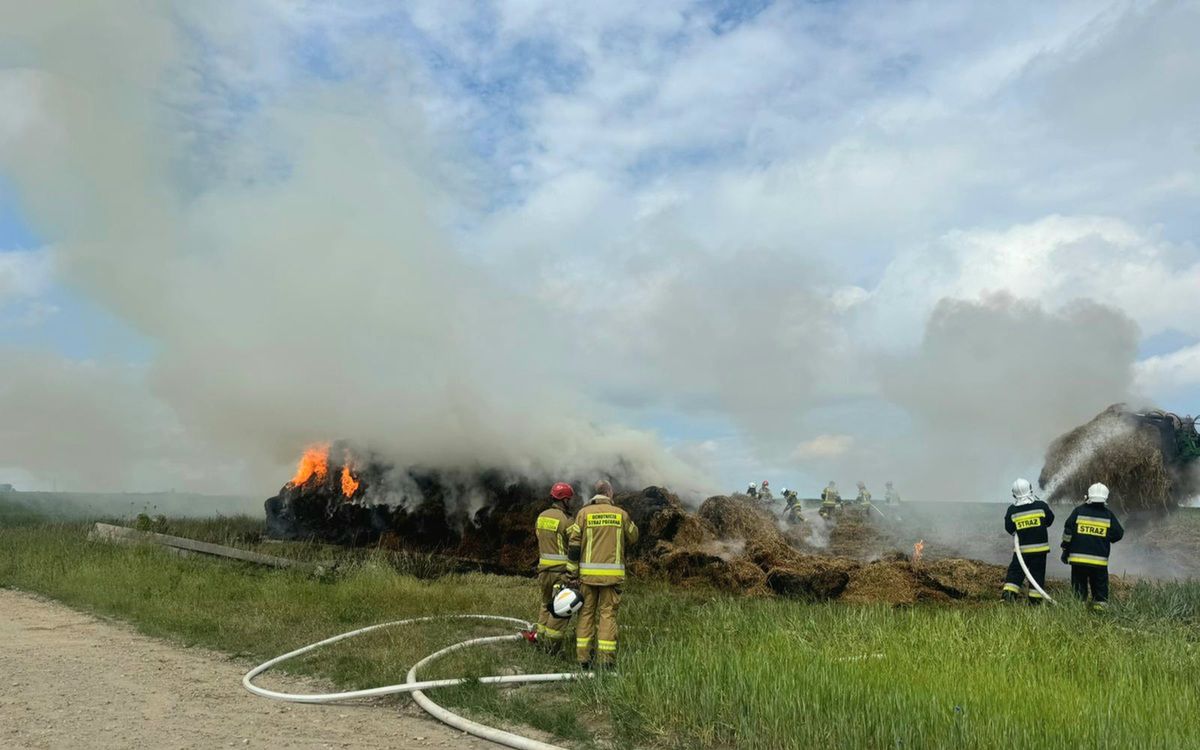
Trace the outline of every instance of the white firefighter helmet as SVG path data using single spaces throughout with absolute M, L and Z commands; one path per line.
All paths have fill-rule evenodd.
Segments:
M 578 591 L 572 588 L 564 587 L 554 596 L 551 607 L 554 615 L 559 618 L 568 618 L 579 611 L 582 607 L 583 603 L 582 597 Z
M 749 483 L 749 488 L 751 489 L 755 489 L 757 486 L 757 484 L 753 482 Z
M 1032 487 L 1029 481 L 1023 478 L 1019 478 L 1012 484 L 1012 496 L 1019 504 L 1025 502 L 1031 501 L 1033 497 Z
M 788 493 L 788 489 L 785 487 L 784 487 L 781 489 L 781 493 L 785 495 Z
M 1088 492 L 1085 500 L 1090 503 L 1104 503 L 1108 500 L 1110 492 L 1108 487 L 1102 483 L 1095 483 L 1089 487 Z

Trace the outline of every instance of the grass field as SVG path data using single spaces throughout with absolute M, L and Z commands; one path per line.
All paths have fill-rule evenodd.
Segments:
M 893 608 L 747 599 L 633 582 L 624 596 L 621 672 L 584 683 L 497 691 L 477 684 L 438 693 L 440 700 L 479 718 L 541 727 L 578 746 L 693 748 L 810 748 L 1200 747 L 1200 583 L 1140 584 L 1106 616 L 1095 616 L 1072 603 L 1056 609 L 994 606 Z M 37 592 L 82 609 L 130 622 L 149 634 L 220 650 L 252 663 L 356 626 L 422 614 L 478 612 L 530 617 L 537 597 L 531 580 L 473 574 L 420 579 L 437 571 L 424 561 L 369 554 L 344 558 L 334 573 L 319 575 L 261 569 L 230 562 L 176 558 L 159 549 L 115 547 L 87 542 L 85 526 L 0 515 L 0 585 Z M 362 687 L 400 682 L 411 663 L 434 649 L 487 629 L 442 624 L 388 632 L 339 645 L 293 666 L 296 671 L 322 675 L 341 685 Z M 483 652 L 463 652 L 432 668 L 428 676 L 483 675 L 514 665 L 529 671 L 560 671 L 563 663 L 516 644 Z M 253 542 L 256 521 L 171 522 L 172 532 L 215 541 Z M 286 553 L 328 554 L 296 547 Z

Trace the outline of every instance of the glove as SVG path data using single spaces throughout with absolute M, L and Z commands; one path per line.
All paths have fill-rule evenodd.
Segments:
M 1068 564 L 1068 551 L 1065 547 L 1062 551 L 1060 558 L 1063 564 Z

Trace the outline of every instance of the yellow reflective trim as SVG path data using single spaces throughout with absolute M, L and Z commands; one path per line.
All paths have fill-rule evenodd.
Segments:
M 555 532 L 559 529 L 560 524 L 560 520 L 552 517 L 543 516 L 539 516 L 537 520 L 537 529 Z
M 1006 582 L 1003 586 L 1002 590 L 1007 592 L 1018 593 L 1021 591 L 1021 587 L 1016 584 Z
M 1097 556 L 1077 554 L 1070 554 L 1068 557 L 1068 564 L 1082 564 L 1103 567 L 1107 567 L 1108 559 L 1103 557 Z
M 1039 509 L 1039 510 L 1028 511 L 1014 514 L 1010 517 L 1014 521 L 1023 520 L 1029 518 L 1045 518 L 1045 512 Z
M 1050 545 L 1048 544 L 1021 545 L 1020 550 L 1024 553 L 1031 553 L 1050 552 Z
M 576 642 L 578 648 L 587 648 L 591 646 L 591 638 L 577 638 Z
M 619 569 L 603 569 L 589 568 L 584 566 L 579 570 L 582 577 L 594 576 L 592 577 L 613 577 L 624 576 L 625 572 L 623 568 Z
M 598 640 L 597 649 L 604 652 L 615 652 L 617 649 L 617 641 Z

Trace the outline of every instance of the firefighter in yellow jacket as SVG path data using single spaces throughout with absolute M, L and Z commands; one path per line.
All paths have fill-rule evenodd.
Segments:
M 569 484 L 560 481 L 551 488 L 552 505 L 537 517 L 536 535 L 539 549 L 538 577 L 542 606 L 539 614 L 536 632 L 538 642 L 544 645 L 552 653 L 561 653 L 565 627 L 570 619 L 556 617 L 552 608 L 553 597 L 574 576 L 578 566 L 568 560 L 567 548 L 572 521 L 567 513 L 567 505 L 575 493 Z
M 639 531 L 627 512 L 612 503 L 613 489 L 609 482 L 600 479 L 595 486 L 595 496 L 578 513 L 570 529 L 569 560 L 579 564 L 578 575 L 583 601 L 576 629 L 577 660 L 586 669 L 592 666 L 592 649 L 595 645 L 596 661 L 600 666 L 611 666 L 616 656 L 618 632 L 617 621 L 627 547 L 636 543 Z

